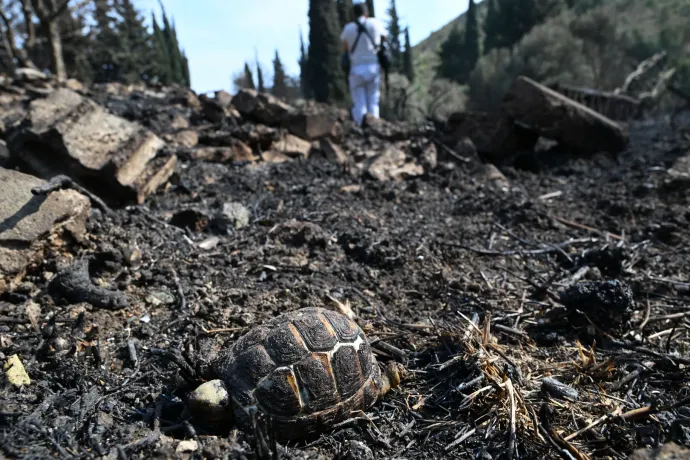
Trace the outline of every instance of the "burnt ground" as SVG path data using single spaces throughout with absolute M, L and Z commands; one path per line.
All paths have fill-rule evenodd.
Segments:
M 616 158 L 607 155 L 542 161 L 540 171 L 503 168 L 512 188 L 482 184 L 464 164 L 441 166 L 427 175 L 398 183 L 352 178 L 338 166 L 319 159 L 278 164 L 228 165 L 183 159 L 174 183 L 148 200 L 145 206 L 117 210 L 115 218 L 94 210 L 86 242 L 73 244 L 70 252 L 49 253 L 17 290 L 0 299 L 0 336 L 3 358 L 18 354 L 33 382 L 19 390 L 5 381 L 0 399 L 0 446 L 10 458 L 187 458 L 191 453 L 175 452 L 181 439 L 197 440 L 196 457 L 256 458 L 256 433 L 211 432 L 184 412 L 184 395 L 195 383 L 185 381 L 174 363 L 152 350 L 181 351 L 193 365 L 208 355 L 207 345 L 233 341 L 252 326 L 281 313 L 304 306 L 333 305 L 328 296 L 349 302 L 372 342 L 381 363 L 394 359 L 406 362 L 408 378 L 372 408 L 317 438 L 278 447 L 280 458 L 377 458 L 416 459 L 601 457 L 625 458 L 633 449 L 673 441 L 690 446 L 688 307 L 690 284 L 687 274 L 690 204 L 687 188 L 667 184 L 665 171 L 677 157 L 690 152 L 687 139 L 663 123 L 632 126 L 631 148 Z M 126 292 L 130 306 L 120 310 L 97 309 L 86 303 L 55 302 L 48 293 L 48 279 L 76 259 L 90 259 L 89 271 L 96 284 Z M 168 224 L 174 214 L 189 208 L 211 215 L 226 202 L 240 202 L 252 212 L 248 227 L 221 233 L 215 224 L 199 232 Z M 41 305 L 41 322 L 33 326 L 26 317 L 29 299 Z M 565 391 L 542 391 L 547 376 L 569 386 Z M 364 442 L 374 456 L 345 452 L 354 446 L 351 441 Z M 197 244 L 217 235 L 217 246 L 202 250 Z M 567 290 L 577 280 L 586 287 Z

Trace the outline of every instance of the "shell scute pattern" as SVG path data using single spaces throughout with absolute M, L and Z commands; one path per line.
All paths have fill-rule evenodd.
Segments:
M 317 352 L 325 352 L 330 350 L 338 343 L 338 339 L 337 335 L 328 321 L 321 314 L 311 314 L 293 319 L 293 323 L 300 335 L 304 340 L 310 351 Z
M 339 340 L 346 342 L 354 342 L 359 335 L 360 329 L 355 323 L 343 315 L 337 314 L 335 312 L 325 311 L 324 315 L 335 331 L 337 333 Z
M 301 409 L 301 402 L 295 377 L 292 371 L 288 368 L 282 368 L 276 370 L 270 378 L 261 382 L 255 392 L 256 399 L 261 400 L 264 406 L 274 414 L 280 416 L 289 416 L 292 414 L 299 413 Z
M 322 416 L 329 418 L 337 417 L 340 411 L 348 411 L 347 404 L 338 405 L 354 397 L 373 401 L 377 397 L 372 381 L 381 377 L 377 367 L 372 365 L 371 351 L 367 339 L 358 325 L 343 315 L 319 308 L 307 308 L 276 318 L 239 339 L 229 352 L 220 367 L 220 373 L 234 393 L 239 393 L 237 400 L 244 407 L 257 406 L 274 416 L 285 419 L 304 416 L 312 416 L 316 422 Z M 371 385 L 374 391 L 366 388 Z
M 267 351 L 277 366 L 286 366 L 294 363 L 311 354 L 301 336 L 293 324 L 288 322 L 288 323 L 278 325 L 274 330 L 269 333 L 265 341 Z

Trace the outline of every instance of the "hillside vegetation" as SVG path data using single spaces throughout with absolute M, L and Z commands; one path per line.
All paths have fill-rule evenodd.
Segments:
M 604 89 L 612 89 L 619 85 L 624 77 L 642 60 L 663 49 L 669 53 L 668 65 L 677 67 L 675 83 L 687 89 L 690 85 L 690 0 L 572 0 L 567 2 L 569 7 L 551 16 L 543 23 L 535 27 L 511 49 L 495 49 L 480 58 L 470 79 L 463 87 L 464 98 L 472 108 L 488 110 L 495 109 L 505 91 L 517 74 L 525 74 L 546 83 L 558 82 Z M 466 19 L 463 14 L 432 34 L 413 48 L 417 87 L 430 88 L 436 78 L 436 68 L 440 61 L 439 50 L 454 28 L 464 30 Z M 489 0 L 477 4 L 477 14 L 483 41 L 483 29 Z

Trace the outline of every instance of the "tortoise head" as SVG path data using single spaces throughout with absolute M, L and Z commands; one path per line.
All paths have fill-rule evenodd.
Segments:
M 231 398 L 223 381 L 218 379 L 205 382 L 199 386 L 188 395 L 187 401 L 187 405 L 194 416 L 210 424 L 219 423 L 227 423 L 232 422 L 233 415 Z
M 385 373 L 382 377 L 383 383 L 383 387 L 380 394 L 386 394 L 391 388 L 395 388 L 400 385 L 401 380 L 405 378 L 406 370 L 403 365 L 394 361 L 392 361 L 387 364 L 386 368 Z

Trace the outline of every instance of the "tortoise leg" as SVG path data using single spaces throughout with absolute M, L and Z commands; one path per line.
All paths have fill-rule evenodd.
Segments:
M 383 385 L 381 391 L 381 395 L 386 394 L 391 388 L 395 388 L 399 385 L 401 381 L 404 376 L 405 371 L 404 367 L 400 364 L 396 362 L 389 362 L 386 367 L 386 371 L 382 378 Z

